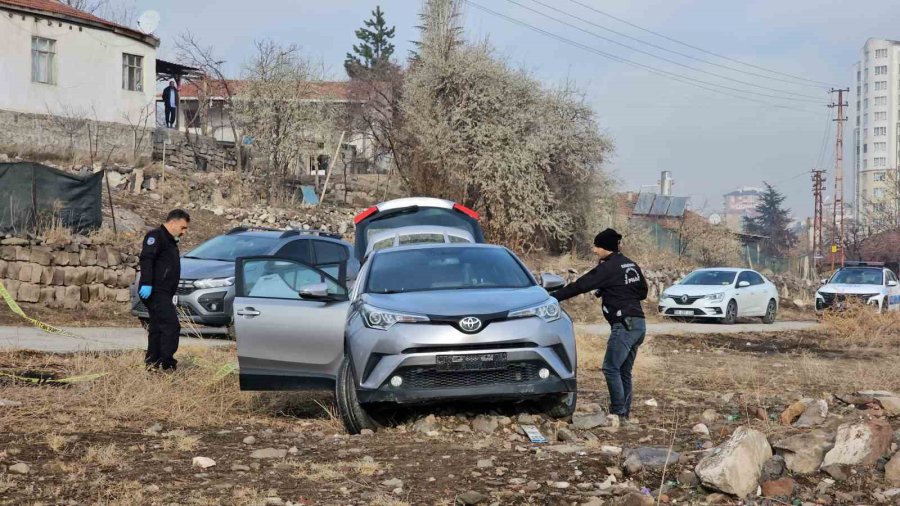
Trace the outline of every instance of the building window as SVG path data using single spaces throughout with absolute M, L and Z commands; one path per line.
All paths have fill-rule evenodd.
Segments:
M 38 37 L 32 37 L 32 82 L 51 84 L 57 84 L 57 78 L 55 69 L 56 63 L 56 42 L 55 40 Z
M 886 142 L 875 142 L 873 145 L 873 151 L 876 152 L 886 152 Z
M 875 157 L 873 160 L 873 167 L 885 167 L 886 165 L 886 158 L 884 157 Z
M 875 75 L 886 75 L 887 73 L 887 66 L 876 66 L 875 69 Z
M 873 195 L 875 199 L 880 199 L 884 197 L 884 189 L 882 188 L 875 188 L 873 191 Z
M 887 113 L 886 111 L 882 111 L 880 112 L 874 112 L 874 121 L 886 121 L 887 119 Z
M 879 137 L 886 136 L 886 127 L 874 127 L 874 135 L 875 137 Z
M 864 109 L 868 109 L 868 104 L 869 100 L 867 98 L 863 100 L 864 108 Z
M 874 174 L 874 181 L 878 182 L 879 181 L 885 181 L 886 179 L 886 173 L 884 172 L 877 172 L 875 173 Z
M 861 79 L 861 71 L 857 71 L 857 81 L 859 82 Z
M 868 160 L 867 159 L 863 159 L 863 169 L 867 169 L 868 163 L 867 165 Z
M 876 49 L 875 52 L 875 58 L 886 58 L 888 55 L 888 50 L 886 49 Z
M 876 91 L 880 91 L 887 90 L 887 81 L 876 81 L 874 84 L 874 90 Z
M 123 89 L 131 91 L 143 92 L 143 57 L 138 55 L 134 55 L 123 53 L 123 64 L 122 75 Z
M 877 106 L 883 106 L 887 105 L 887 97 L 885 96 L 877 96 L 879 97 L 874 97 L 874 105 Z
M 869 118 L 869 117 L 868 113 L 865 113 L 863 119 L 863 126 L 866 127 L 868 126 Z

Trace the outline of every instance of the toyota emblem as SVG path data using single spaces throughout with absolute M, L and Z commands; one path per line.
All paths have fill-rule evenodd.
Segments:
M 687 304 L 689 299 L 687 295 L 683 295 L 682 294 L 681 299 L 682 304 Z
M 480 319 L 475 317 L 466 317 L 461 319 L 459 323 L 461 330 L 468 333 L 472 333 L 476 332 L 481 329 L 482 323 Z

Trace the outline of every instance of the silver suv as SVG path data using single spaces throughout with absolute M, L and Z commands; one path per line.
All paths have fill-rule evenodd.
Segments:
M 230 332 L 233 319 L 232 305 L 235 293 L 235 260 L 239 257 L 261 255 L 273 255 L 303 262 L 316 266 L 344 283 L 351 284 L 358 274 L 360 265 L 354 254 L 352 245 L 340 239 L 339 235 L 317 231 L 289 230 L 237 227 L 224 234 L 208 240 L 181 257 L 181 279 L 177 291 L 179 312 L 192 323 L 212 327 L 228 327 Z M 148 317 L 147 308 L 137 294 L 137 280 L 132 287 L 132 314 L 138 317 L 145 325 Z
M 334 388 L 339 414 L 349 433 L 380 426 L 385 409 L 397 404 L 418 404 L 457 399 L 491 402 L 501 399 L 538 401 L 551 416 L 566 417 L 574 411 L 576 400 L 576 353 L 573 323 L 548 292 L 564 284 L 557 276 L 543 275 L 540 284 L 512 252 L 499 246 L 459 243 L 401 245 L 373 251 L 367 258 L 352 289 L 327 272 L 297 261 L 268 255 L 238 259 L 234 307 L 241 389 L 250 390 Z M 415 225 L 413 215 L 423 212 L 424 217 L 442 216 L 432 208 L 420 206 L 386 216 L 403 216 L 404 225 Z M 481 228 L 463 219 L 470 235 L 481 238 Z M 364 245 L 357 227 L 357 253 Z M 386 227 L 377 223 L 370 223 L 372 230 Z

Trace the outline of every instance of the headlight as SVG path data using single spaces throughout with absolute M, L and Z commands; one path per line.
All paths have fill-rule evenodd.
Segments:
M 824 301 L 824 297 L 821 292 L 816 292 L 815 294 L 815 298 L 823 299 Z
M 535 306 L 524 309 L 513 311 L 508 314 L 508 318 L 515 318 L 538 317 L 545 321 L 550 322 L 557 320 L 561 317 L 561 311 L 558 303 L 555 299 Z
M 204 279 L 198 280 L 193 283 L 196 288 L 204 289 L 209 288 L 218 288 L 232 286 L 235 281 L 235 277 L 230 277 L 226 278 L 218 278 Z
M 720 292 L 720 293 L 711 294 L 704 297 L 704 299 L 713 302 L 720 302 L 724 300 L 724 292 Z
M 380 309 L 367 305 L 363 305 L 361 312 L 365 325 L 369 328 L 381 330 L 386 330 L 398 323 L 425 323 L 431 321 L 426 316 L 403 313 Z

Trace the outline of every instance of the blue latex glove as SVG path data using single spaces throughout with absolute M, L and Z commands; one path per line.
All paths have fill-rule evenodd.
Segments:
M 141 286 L 138 293 L 139 293 L 140 298 L 144 299 L 148 299 L 150 297 L 152 290 L 152 286 L 146 285 L 142 285 L 144 286 Z

